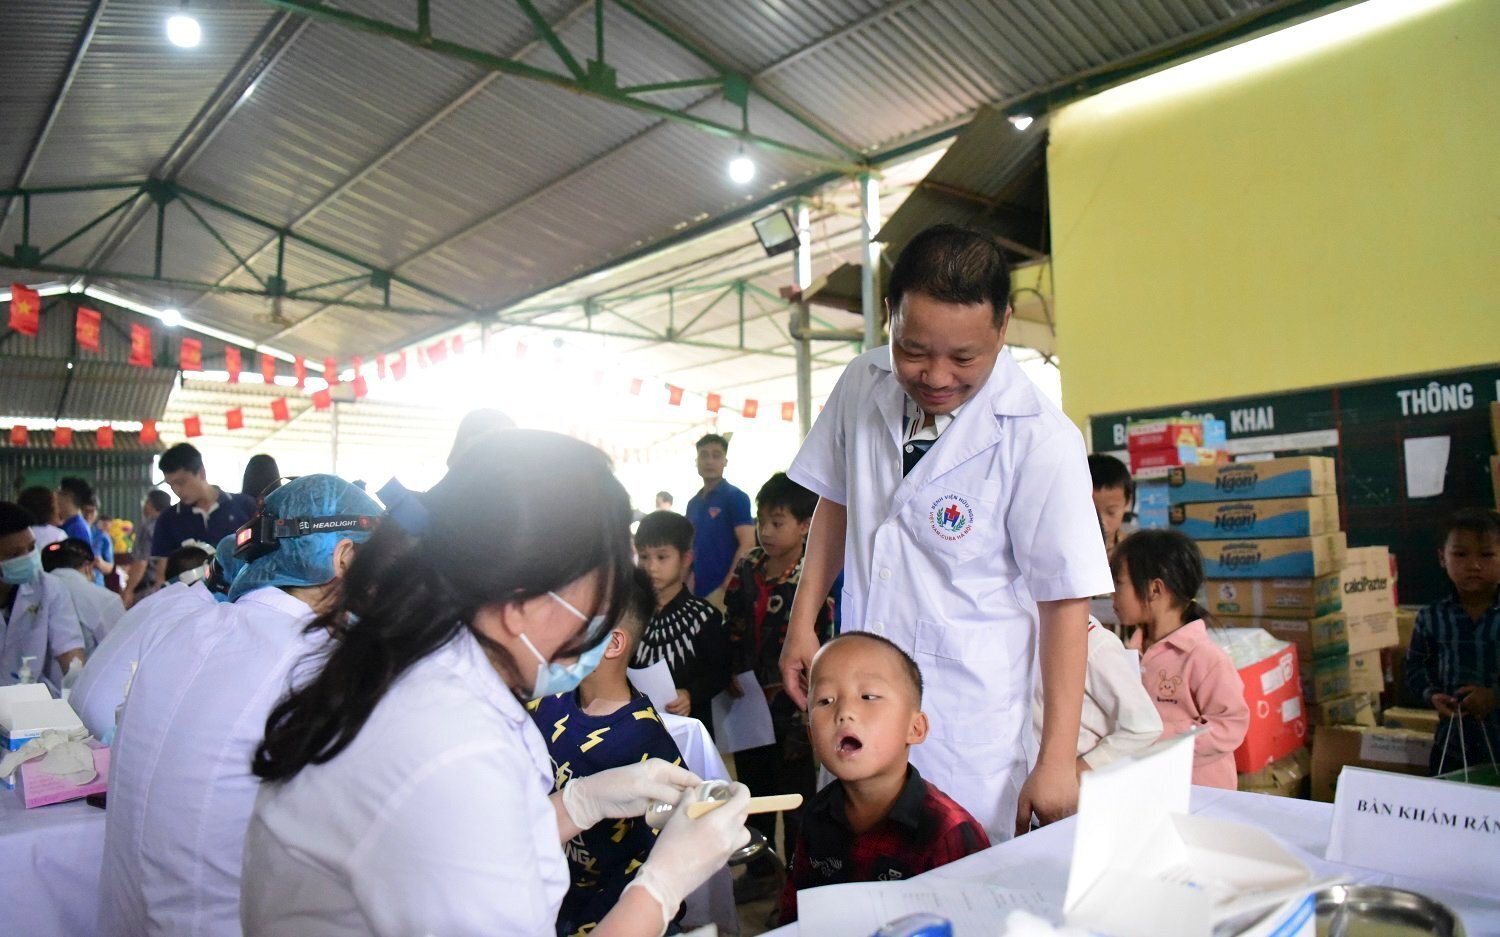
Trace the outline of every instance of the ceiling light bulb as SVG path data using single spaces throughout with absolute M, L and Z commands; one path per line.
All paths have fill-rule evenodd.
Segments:
M 183 320 L 180 311 L 174 308 L 161 309 L 161 321 L 166 325 L 170 327 L 180 326 Z
M 1028 115 L 1013 115 L 1008 118 L 1017 131 L 1025 131 L 1033 122 L 1033 118 Z
M 754 162 L 741 152 L 731 160 L 728 167 L 729 177 L 734 183 L 742 185 L 749 183 L 755 176 L 756 168 Z
M 186 14 L 177 14 L 168 18 L 166 25 L 166 31 L 169 41 L 180 48 L 193 48 L 199 44 L 202 36 L 201 27 L 195 18 Z

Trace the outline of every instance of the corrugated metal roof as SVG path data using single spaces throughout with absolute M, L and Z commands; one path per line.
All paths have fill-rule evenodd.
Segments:
M 177 371 L 163 368 L 146 369 L 117 364 L 78 360 L 70 371 L 65 360 L 0 356 L 0 387 L 4 388 L 2 409 L 8 416 L 73 419 L 134 420 L 156 418 L 164 411 Z

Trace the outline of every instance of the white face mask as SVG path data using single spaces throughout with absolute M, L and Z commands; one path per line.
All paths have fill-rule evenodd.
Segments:
M 569 666 L 550 661 L 542 655 L 524 633 L 518 636 L 538 661 L 536 676 L 528 700 L 534 700 L 571 691 L 598 666 L 608 646 L 607 634 Z M 601 628 L 605 619 L 605 615 L 596 615 L 591 619 L 554 592 L 549 591 L 548 595 L 579 619 L 588 623 L 585 634 L 592 634 Z

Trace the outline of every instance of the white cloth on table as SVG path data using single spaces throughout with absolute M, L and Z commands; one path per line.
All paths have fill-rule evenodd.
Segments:
M 103 849 L 105 812 L 80 800 L 26 810 L 20 790 L 0 790 L 0 879 L 6 899 L 0 922 L 0 933 L 28 937 L 73 937 L 95 933 L 98 901 L 99 872 Z
M 95 583 L 92 578 L 75 569 L 61 568 L 46 574 L 58 580 L 69 594 L 84 634 L 87 648 L 90 653 L 124 614 L 125 610 L 120 596 L 106 588 Z

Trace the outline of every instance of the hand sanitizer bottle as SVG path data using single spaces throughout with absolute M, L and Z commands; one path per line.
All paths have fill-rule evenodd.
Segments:
M 31 668 L 30 664 L 38 658 L 35 656 L 23 656 L 21 666 L 16 675 L 18 684 L 31 684 L 35 682 L 35 675 Z

